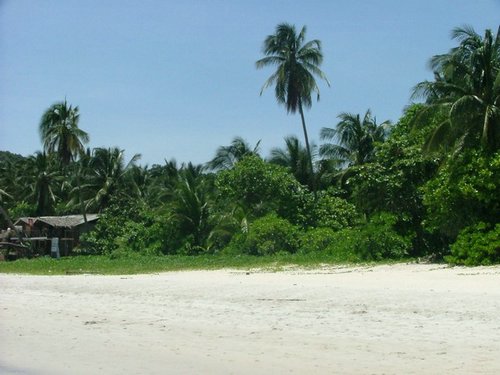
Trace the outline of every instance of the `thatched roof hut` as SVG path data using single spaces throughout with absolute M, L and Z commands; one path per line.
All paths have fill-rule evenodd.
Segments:
M 15 223 L 15 225 L 22 225 L 23 227 L 26 225 L 34 225 L 37 223 L 42 223 L 48 226 L 55 228 L 68 228 L 72 229 L 81 225 L 85 224 L 85 221 L 83 215 L 67 215 L 65 216 L 51 216 L 29 217 L 22 217 L 18 219 Z M 98 219 L 98 214 L 87 214 L 87 223 L 97 221 Z
M 20 217 L 14 224 L 22 229 L 24 235 L 34 243 L 37 251 L 41 254 L 45 254 L 50 251 L 50 240 L 55 237 L 59 238 L 62 255 L 69 255 L 75 246 L 79 245 L 79 239 L 81 234 L 90 230 L 94 227 L 99 217 L 99 214 L 86 214 L 87 222 L 82 215 L 51 216 L 29 217 Z

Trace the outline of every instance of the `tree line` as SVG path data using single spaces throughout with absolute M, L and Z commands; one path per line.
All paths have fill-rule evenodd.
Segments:
M 320 40 L 306 41 L 306 27 L 297 32 L 293 25 L 281 23 L 263 43 L 263 57 L 255 63 L 257 68 L 275 67 L 262 89 L 274 86 L 276 99 L 288 112 L 300 114 L 304 141 L 292 135 L 285 138 L 283 147 L 273 148 L 267 158 L 260 154 L 259 143 L 251 145 L 240 137 L 234 138 L 230 145 L 218 147 L 212 160 L 202 165 L 187 163 L 178 165 L 174 159 L 150 166 L 138 166 L 139 154 L 126 161 L 120 148 L 85 148 L 90 136 L 79 127 L 79 109 L 64 101 L 47 108 L 38 127 L 44 151 L 25 157 L 0 151 L 0 202 L 11 217 L 72 214 L 101 213 L 100 219 L 94 231 L 85 236 L 80 252 L 124 257 L 131 254 L 242 254 L 267 255 L 283 252 L 321 254 L 335 260 L 350 261 L 428 257 L 466 264 L 487 264 L 500 262 L 500 34 L 486 30 L 482 36 L 469 27 L 453 29 L 452 36 L 458 45 L 446 53 L 432 57 L 429 64 L 435 79 L 419 83 L 414 89 L 412 98 L 421 101 L 407 107 L 397 123 L 378 122 L 370 110 L 362 114 L 340 113 L 335 127 L 321 129 L 319 147 L 309 141 L 304 111 L 312 106 L 314 93 L 319 98 L 318 78 L 330 84 L 320 68 L 323 59 Z

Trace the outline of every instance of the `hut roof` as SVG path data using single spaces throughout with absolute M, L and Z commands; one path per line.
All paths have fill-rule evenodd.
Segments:
M 53 227 L 61 227 L 72 228 L 84 224 L 84 220 L 83 215 L 68 215 L 64 216 L 52 216 L 30 217 L 21 217 L 16 221 L 15 225 L 20 225 L 18 224 L 24 223 L 28 224 L 31 218 L 32 223 L 39 221 L 49 225 Z M 97 214 L 87 214 L 87 222 L 91 222 L 97 220 L 99 215 Z

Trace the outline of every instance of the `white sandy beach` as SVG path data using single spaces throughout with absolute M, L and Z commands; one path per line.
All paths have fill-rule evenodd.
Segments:
M 25 276 L 0 274 L 0 373 L 9 374 L 500 374 L 500 267 L 454 268 L 438 265 L 397 265 L 353 268 L 333 267 L 307 271 L 293 270 L 278 273 L 225 270 L 165 273 L 152 275 L 117 276 L 78 275 L 60 276 Z

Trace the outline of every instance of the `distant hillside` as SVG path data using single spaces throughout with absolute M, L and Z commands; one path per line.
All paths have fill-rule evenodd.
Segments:
M 24 161 L 27 158 L 19 154 L 15 154 L 8 151 L 0 151 L 0 164 L 9 163 L 16 163 Z

